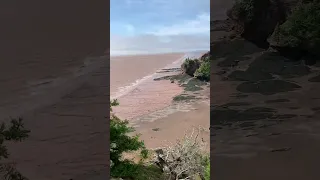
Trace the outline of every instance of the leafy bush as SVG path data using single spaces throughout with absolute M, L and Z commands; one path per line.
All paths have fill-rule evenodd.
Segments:
M 238 19 L 239 20 L 246 22 L 251 22 L 253 20 L 255 13 L 255 0 L 236 0 L 236 1 L 233 7 L 232 7 L 233 17 Z
M 110 123 L 110 158 L 111 162 L 110 166 L 111 170 L 111 177 L 134 177 L 140 175 L 140 166 L 128 160 L 122 158 L 123 153 L 129 152 L 136 151 L 140 150 L 142 159 L 148 157 L 148 152 L 145 148 L 144 142 L 139 140 L 139 135 L 131 136 L 128 134 L 134 132 L 134 129 L 131 127 L 129 127 L 128 121 L 121 120 L 116 116 L 112 112 L 112 107 L 119 105 L 116 99 L 110 102 L 110 116 L 111 114 Z
M 204 62 L 210 62 L 211 60 L 211 56 L 208 56 L 204 58 L 201 60 Z
M 196 71 L 194 74 L 195 77 L 201 80 L 208 81 L 210 80 L 210 73 L 211 75 L 210 64 L 211 64 L 210 61 L 205 61 L 205 63 L 204 61 Z
M 206 162 L 204 176 L 205 180 L 210 180 L 210 160 Z
M 200 61 L 197 59 L 193 59 L 187 58 L 184 62 L 181 67 L 183 71 L 184 72 L 189 75 L 192 76 L 194 76 L 195 71 L 200 67 Z
M 30 131 L 25 129 L 21 118 L 17 118 L 19 119 L 12 119 L 8 128 L 5 123 L 2 123 L 0 127 L 0 160 L 5 159 L 7 159 L 9 155 L 7 147 L 4 145 L 6 141 L 10 141 L 19 142 L 26 139 L 29 135 Z M 14 163 L 0 162 L 0 176 L 2 176 L 1 180 L 2 179 L 7 180 L 29 180 L 21 174 L 21 173 L 16 170 L 15 165 Z
M 292 14 L 288 17 L 287 21 L 278 27 L 275 32 L 274 38 L 277 43 L 281 46 L 285 46 L 294 48 L 298 48 L 313 53 L 319 53 L 320 47 L 320 1 L 314 1 L 310 3 L 301 3 L 293 10 Z

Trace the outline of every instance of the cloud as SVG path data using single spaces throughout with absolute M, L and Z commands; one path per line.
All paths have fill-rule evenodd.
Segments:
M 138 36 L 127 37 L 119 36 L 111 36 L 111 47 L 110 51 L 111 55 L 139 54 L 165 53 L 168 52 L 187 52 L 199 50 L 209 50 L 210 46 L 210 37 L 206 36 L 198 35 L 177 35 L 167 36 L 163 37 L 154 35 L 140 35 Z
M 196 19 L 185 21 L 178 24 L 176 24 L 169 26 L 159 27 L 153 28 L 157 30 L 155 30 L 148 33 L 153 34 L 159 36 L 177 35 L 196 34 L 204 34 L 209 35 L 210 33 L 210 15 L 205 13 L 201 13 L 203 14 L 199 14 Z
M 111 14 L 111 34 L 110 51 L 111 55 L 138 54 L 174 52 L 185 52 L 199 50 L 209 50 L 210 44 L 210 1 L 208 0 L 151 0 L 111 0 L 112 13 Z

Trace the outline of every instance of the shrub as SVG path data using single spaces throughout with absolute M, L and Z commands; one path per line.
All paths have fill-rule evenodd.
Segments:
M 205 168 L 204 179 L 206 180 L 210 180 L 210 160 L 206 162 Z
M 276 42 L 281 46 L 285 46 L 294 48 L 298 48 L 313 53 L 319 53 L 320 45 L 320 1 L 314 1 L 310 3 L 299 3 L 292 13 L 288 18 L 286 22 L 279 26 L 275 33 L 274 37 Z
M 5 159 L 7 159 L 9 155 L 7 147 L 3 144 L 7 141 L 10 141 L 19 142 L 26 139 L 29 135 L 30 131 L 25 129 L 21 118 L 17 118 L 19 119 L 12 119 L 8 128 L 5 123 L 2 123 L 0 127 L 0 160 Z M 21 174 L 21 173 L 16 170 L 15 165 L 14 163 L 0 162 L 0 176 L 2 176 L 1 180 L 2 179 L 7 180 L 29 180 Z
M 231 10 L 233 14 L 232 13 L 232 17 L 237 19 L 246 23 L 253 21 L 253 20 L 255 13 L 255 0 L 236 0 L 235 4 L 234 5 Z
M 210 64 L 211 64 L 210 61 L 204 61 L 196 71 L 194 74 L 195 77 L 201 80 L 208 81 L 210 80 L 210 73 L 211 75 Z
M 189 75 L 192 76 L 194 76 L 195 71 L 200 67 L 200 61 L 197 59 L 193 59 L 187 58 L 181 66 L 181 67 L 183 71 L 184 72 Z
M 147 152 L 144 145 L 144 142 L 139 140 L 139 135 L 131 136 L 128 134 L 134 132 L 134 129 L 131 127 L 129 127 L 128 121 L 121 120 L 116 116 L 112 112 L 112 107 L 120 104 L 116 100 L 112 100 L 110 104 L 110 116 L 111 114 L 110 123 L 110 156 L 111 164 L 110 162 L 111 176 L 114 177 L 136 177 L 139 173 L 139 166 L 136 164 L 128 160 L 122 158 L 123 153 L 128 152 L 134 151 L 141 150 L 141 157 L 147 157 Z

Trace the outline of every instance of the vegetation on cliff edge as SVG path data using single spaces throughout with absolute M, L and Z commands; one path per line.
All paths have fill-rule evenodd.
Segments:
M 279 46 L 284 46 L 294 48 L 298 48 L 309 53 L 316 54 L 320 55 L 319 51 L 320 49 L 320 1 L 314 1 L 307 3 L 299 3 L 288 18 L 287 21 L 282 24 L 276 29 L 274 37 Z
M 0 161 L 1 159 L 0 166 L 0 173 L 1 179 L 8 180 L 28 180 L 28 178 L 27 178 L 20 173 L 15 167 L 15 163 L 5 161 L 9 156 L 10 155 L 7 148 L 5 144 L 8 141 L 19 142 L 25 140 L 29 135 L 30 131 L 24 128 L 24 125 L 21 118 L 17 118 L 19 119 L 12 119 L 9 126 L 8 127 L 5 123 L 1 123 L 0 130 Z
M 210 79 L 210 73 L 211 75 L 210 66 L 211 63 L 210 58 L 211 60 L 210 52 L 208 52 L 200 58 L 198 59 L 193 59 L 187 58 L 181 66 L 184 73 L 195 77 L 200 80 L 205 81 L 209 81 Z
M 111 161 L 110 165 L 111 171 L 111 177 L 118 178 L 136 180 L 173 180 L 182 178 L 208 180 L 210 179 L 210 163 L 209 156 L 203 153 L 202 148 L 202 144 L 197 140 L 198 134 L 195 136 L 193 132 L 190 136 L 186 136 L 183 140 L 178 142 L 172 146 L 155 151 L 147 150 L 145 147 L 144 142 L 140 140 L 138 135 L 133 136 L 128 133 L 134 132 L 134 128 L 130 127 L 128 121 L 121 120 L 112 113 L 112 107 L 119 105 L 116 99 L 110 102 L 111 119 L 110 120 L 110 157 Z M 137 163 L 123 158 L 123 153 L 137 152 L 140 151 L 141 156 L 141 160 Z M 156 153 L 154 161 L 147 162 L 147 159 L 150 158 L 151 153 Z

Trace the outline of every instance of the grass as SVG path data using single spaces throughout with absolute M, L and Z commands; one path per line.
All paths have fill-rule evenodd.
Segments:
M 198 91 L 203 89 L 204 88 L 200 87 L 206 85 L 206 83 L 195 78 L 191 78 L 187 83 L 182 85 L 183 86 L 185 91 Z
M 173 98 L 173 101 L 189 101 L 196 98 L 195 96 L 191 95 L 184 95 L 180 94 L 182 95 L 178 95 Z
M 183 87 L 185 92 L 193 92 L 203 90 L 203 86 L 207 85 L 207 83 L 196 78 L 188 75 L 186 74 L 180 74 L 176 75 L 170 76 L 165 76 L 160 78 L 154 79 L 155 81 L 162 80 L 170 80 L 170 81 L 178 84 Z M 178 102 L 183 101 L 187 101 L 187 102 L 194 99 L 198 99 L 196 96 L 192 95 L 185 94 L 181 94 L 176 96 L 173 98 L 173 101 Z
M 153 79 L 156 80 L 169 80 L 175 82 L 176 82 L 183 87 L 185 91 L 198 91 L 204 89 L 200 86 L 203 86 L 207 84 L 207 83 L 200 80 L 196 78 L 190 76 L 186 74 L 178 74 L 180 75 L 166 76 L 161 78 Z
M 123 165 L 122 169 L 119 170 L 123 171 L 120 173 L 122 174 L 121 178 L 125 180 L 165 180 L 167 179 L 165 174 L 162 172 L 160 168 L 155 165 L 148 165 L 141 163 L 136 164 L 132 163 L 128 163 Z M 114 177 L 116 179 L 121 177 Z
M 136 180 L 165 180 L 167 179 L 164 174 L 165 173 L 162 173 L 161 169 L 154 165 L 138 165 L 138 174 L 135 179 Z

